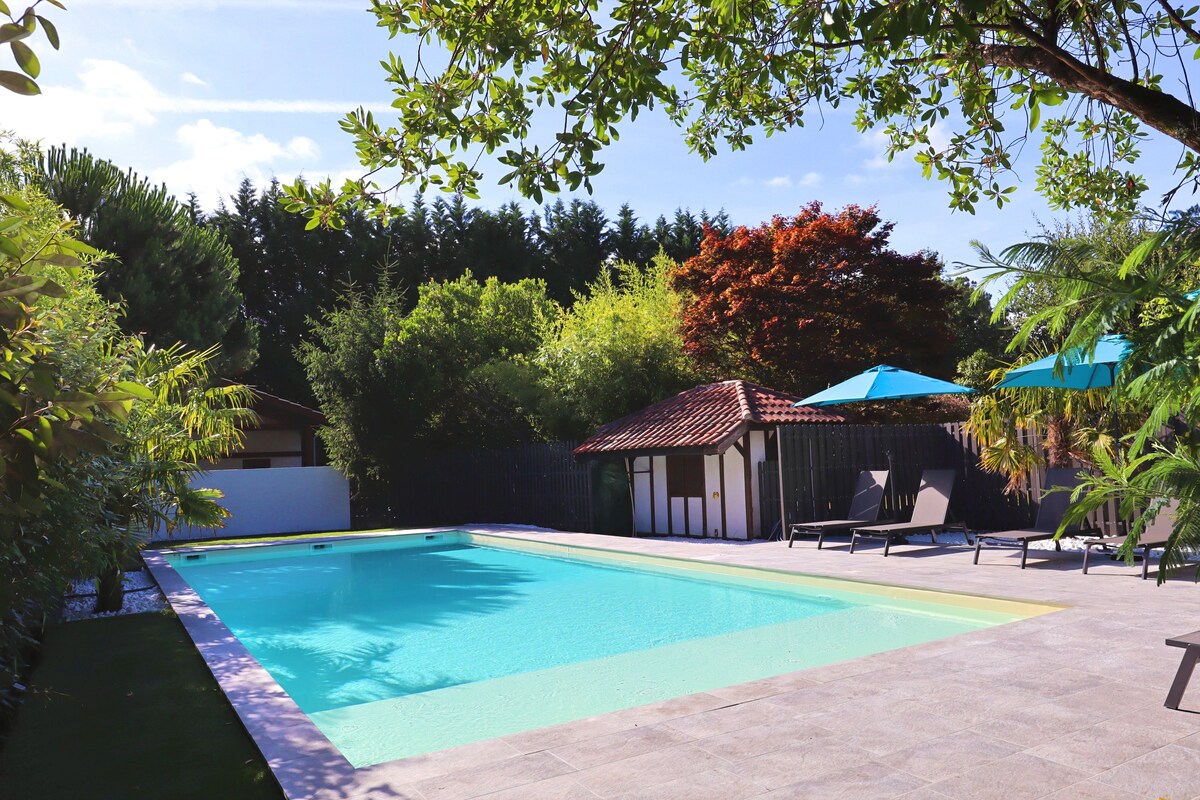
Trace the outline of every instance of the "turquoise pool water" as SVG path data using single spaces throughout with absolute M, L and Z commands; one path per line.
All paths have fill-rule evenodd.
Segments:
M 1018 616 L 931 603 L 893 601 L 850 592 L 818 591 L 763 581 L 715 578 L 669 567 L 644 569 L 454 543 L 453 537 L 432 546 L 399 546 L 386 540 L 318 551 L 294 547 L 215 552 L 193 562 L 172 556 L 172 563 L 223 622 L 354 765 L 363 766 L 923 642 L 1011 620 Z

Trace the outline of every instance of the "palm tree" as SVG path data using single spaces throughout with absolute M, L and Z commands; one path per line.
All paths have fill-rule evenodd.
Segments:
M 999 389 L 980 394 L 972 403 L 967 428 L 981 443 L 980 464 L 986 470 L 1002 474 L 1009 480 L 1004 491 L 1012 492 L 1025 485 L 1029 474 L 1042 466 L 1069 467 L 1076 463 L 1092 464 L 1092 454 L 1097 446 L 1110 454 L 1116 442 L 1110 432 L 1116 425 L 1106 389 L 1079 390 L 1023 387 Z M 1032 353 L 1022 355 L 1014 364 L 990 371 L 989 384 L 999 383 L 1006 371 L 1042 357 Z
M 249 408 L 254 393 L 243 385 L 211 385 L 211 366 L 217 354 L 217 346 L 196 353 L 177 345 L 166 349 L 136 347 L 130 359 L 130 381 L 123 385 L 134 390 L 140 402 L 133 405 L 122 429 L 125 443 L 119 447 L 112 465 L 109 517 L 125 534 L 117 539 L 109 568 L 100 577 L 96 611 L 118 610 L 122 602 L 122 565 L 133 548 L 145 541 L 146 534 L 165 529 L 169 534 L 181 525 L 218 526 L 229 513 L 217 503 L 221 496 L 219 490 L 192 486 L 192 481 L 204 468 L 242 444 L 243 430 L 257 419 Z
M 1136 421 L 1111 451 L 1097 438 L 1089 454 L 1097 471 L 1084 479 L 1063 522 L 1063 531 L 1109 501 L 1116 500 L 1126 518 L 1135 520 L 1123 552 L 1130 559 L 1143 527 L 1171 499 L 1178 502 L 1173 531 L 1165 550 L 1158 580 L 1164 581 L 1171 568 L 1187 563 L 1200 549 L 1200 430 L 1195 423 L 1200 406 L 1200 294 L 1194 290 L 1200 277 L 1200 225 L 1187 215 L 1167 221 L 1124 255 L 1105 254 L 1087 243 L 1032 242 L 1011 247 L 996 257 L 979 248 L 989 266 L 998 269 L 981 284 L 979 291 L 998 282 L 1012 282 L 995 308 L 998 316 L 1021 291 L 1050 288 L 1051 301 L 1024 321 L 1010 347 L 1021 347 L 1041 328 L 1062 339 L 1062 348 L 1091 354 L 1102 336 L 1121 331 L 1129 344 L 1124 364 L 1106 398 L 1110 409 L 1121 408 Z M 1032 392 L 1025 404 L 1053 410 L 1053 400 Z

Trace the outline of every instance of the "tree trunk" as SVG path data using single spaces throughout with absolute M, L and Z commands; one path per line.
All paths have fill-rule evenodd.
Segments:
M 104 571 L 97 579 L 97 597 L 94 612 L 99 613 L 120 611 L 123 605 L 123 582 L 124 572 L 118 567 L 113 567 Z
M 1195 108 L 1166 92 L 1129 81 L 1080 61 L 1053 42 L 1045 40 L 1027 29 L 1023 32 L 1033 44 L 1026 46 L 1002 44 L 985 44 L 978 47 L 985 62 L 994 66 L 1029 70 L 1043 75 L 1069 91 L 1079 93 L 1129 113 L 1193 151 L 1200 152 L 1200 115 Z
M 1046 445 L 1048 453 L 1048 467 L 1053 468 L 1063 468 L 1072 466 L 1071 449 L 1071 423 L 1069 419 L 1063 416 L 1054 416 L 1047 422 Z

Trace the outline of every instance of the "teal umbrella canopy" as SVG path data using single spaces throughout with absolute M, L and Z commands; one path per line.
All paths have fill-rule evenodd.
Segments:
M 847 403 L 912 398 L 946 394 L 963 394 L 975 392 L 971 388 L 886 365 L 879 365 L 832 387 L 799 401 L 796 406 L 818 406 L 837 405 Z
M 1024 387 L 1061 388 L 1084 390 L 1112 386 L 1129 347 L 1128 341 L 1120 335 L 1108 335 L 1100 339 L 1091 358 L 1085 359 L 1082 352 L 1077 349 L 1051 355 L 1007 372 L 1004 379 L 993 388 L 1020 388 Z M 1061 377 L 1055 377 L 1055 366 L 1061 356 L 1063 368 Z

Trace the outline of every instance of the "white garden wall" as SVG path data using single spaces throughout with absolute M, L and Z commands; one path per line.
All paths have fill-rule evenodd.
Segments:
M 232 513 L 222 528 L 189 528 L 176 531 L 170 539 L 192 540 L 280 533 L 290 533 L 349 530 L 350 524 L 349 486 L 345 477 L 333 467 L 293 467 L 285 468 L 234 470 L 217 470 L 201 474 L 193 481 L 192 485 L 222 490 L 224 497 L 219 502 Z M 165 534 L 160 534 L 157 539 L 166 539 Z

